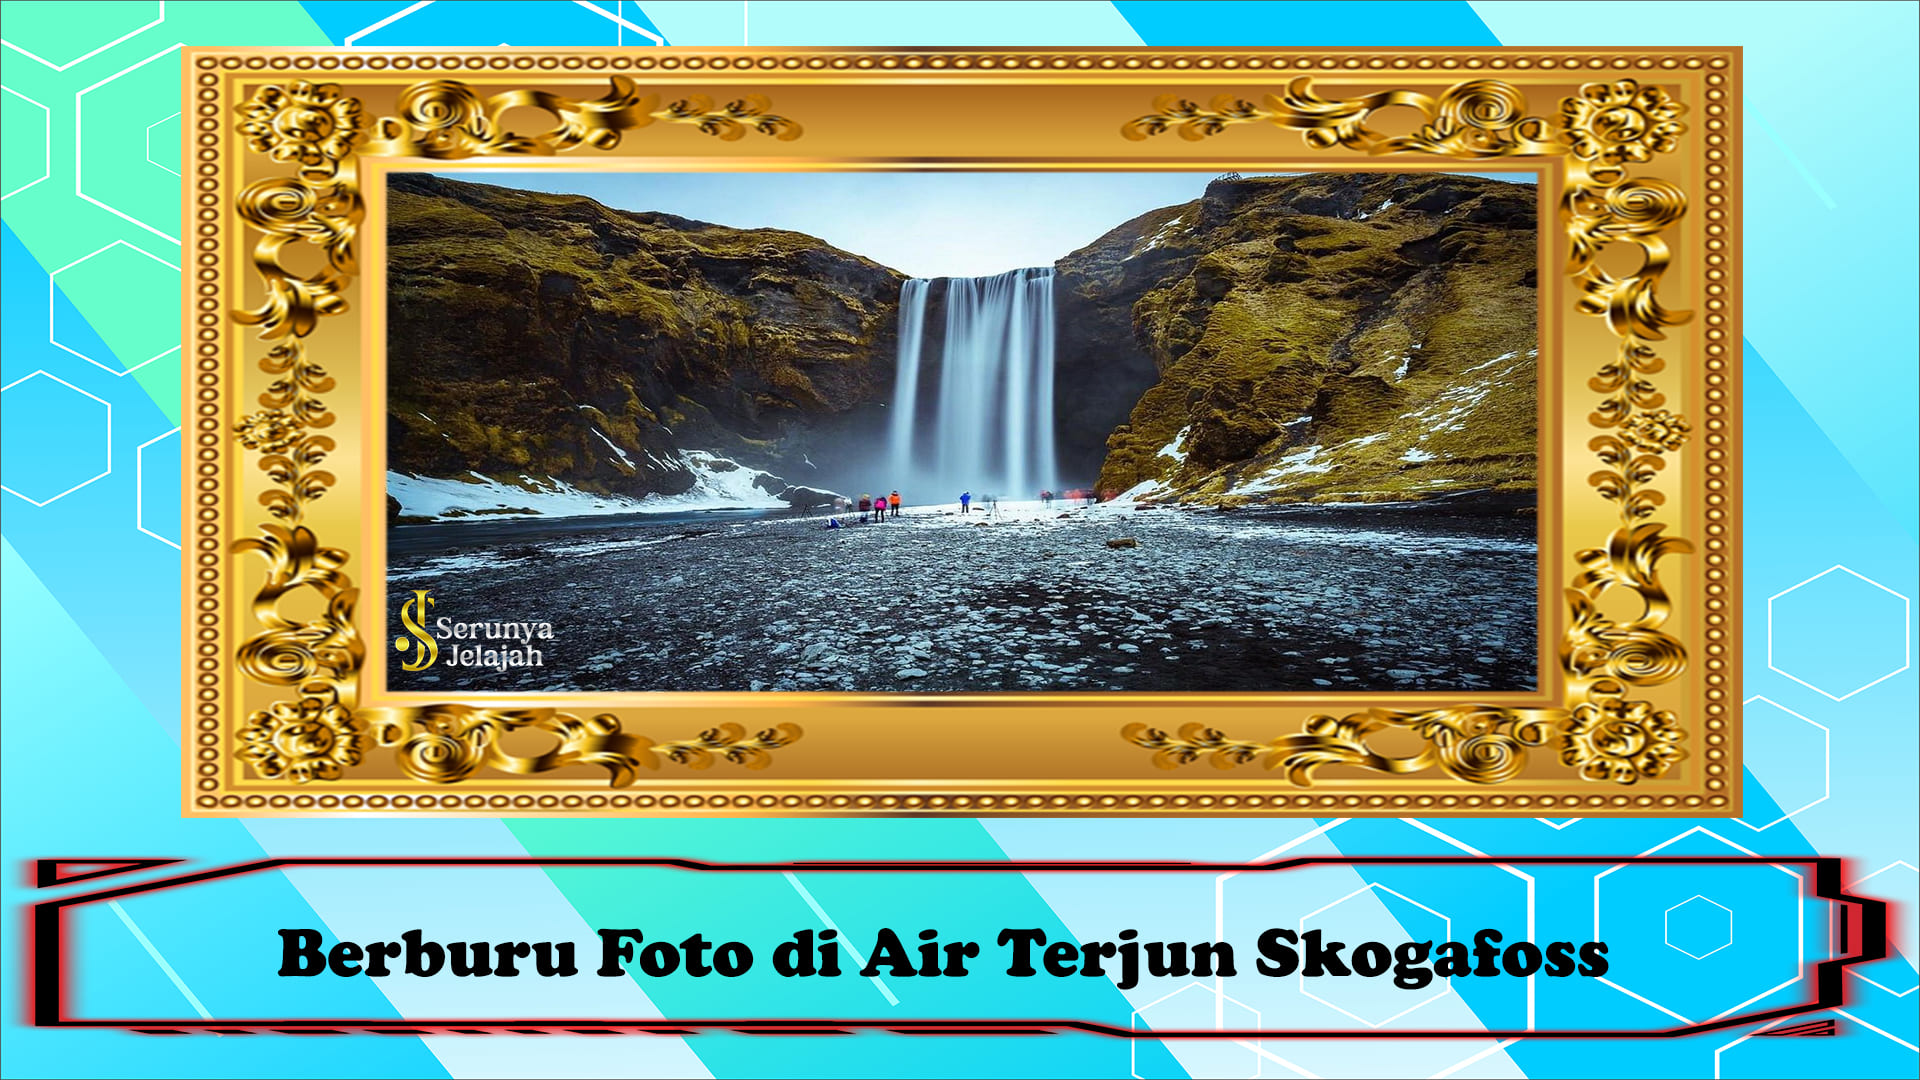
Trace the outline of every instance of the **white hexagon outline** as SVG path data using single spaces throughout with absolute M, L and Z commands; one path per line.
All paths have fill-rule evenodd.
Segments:
M 1275 858 L 1298 846 L 1328 833 L 1354 819 L 1341 818 L 1331 820 L 1247 861 L 1251 863 L 1261 863 Z M 1493 856 L 1460 840 L 1422 820 L 1414 818 L 1400 818 L 1402 823 L 1427 833 L 1453 847 L 1477 858 L 1493 861 Z M 1511 865 L 1495 861 L 1493 866 L 1526 882 L 1527 935 L 1530 940 L 1535 934 L 1536 878 Z M 1435 1073 L 1436 1078 L 1448 1076 L 1520 1041 L 1521 1036 L 1497 1042 Z M 1230 871 L 1215 876 L 1215 940 L 1225 940 L 1224 883 L 1243 872 Z M 1535 1027 L 1536 1007 L 1536 976 L 1527 976 L 1526 981 L 1526 1028 L 1531 1031 Z M 1302 1076 L 1315 1075 L 1267 1050 L 1262 1043 L 1254 1048 L 1264 1058 L 1275 1062 Z M 1222 981 L 1216 978 L 1216 986 L 1223 986 Z
M 1295 977 L 1300 993 L 1374 1029 L 1380 1028 L 1416 1010 L 1454 993 L 1452 979 L 1438 980 L 1443 984 L 1439 991 L 1378 1022 L 1370 1021 L 1308 990 L 1304 969 Z M 1299 917 L 1295 928 L 1304 934 L 1308 920 L 1364 893 L 1376 890 L 1387 893 L 1442 919 L 1446 926 L 1444 940 L 1452 941 L 1452 918 L 1393 889 L 1375 882 L 1368 882 L 1360 888 Z
M 181 347 L 177 344 L 137 364 L 121 369 L 110 367 L 58 341 L 54 336 L 54 315 L 57 292 L 57 276 L 115 247 L 126 247 L 179 273 L 179 266 L 124 240 L 116 240 L 53 271 L 48 276 L 48 340 L 53 346 L 88 362 L 117 377 L 123 377 L 173 353 L 179 352 Z
M 144 453 L 145 449 L 165 439 L 180 434 L 183 429 L 176 427 L 139 445 L 136 449 L 136 493 L 135 502 L 137 531 L 153 538 L 177 550 L 181 550 L 181 544 L 149 529 L 144 524 Z
M 1920 978 L 1916 978 L 1916 984 L 1905 991 L 1897 992 L 1883 984 L 1861 973 L 1857 967 L 1849 967 L 1847 972 L 1897 998 L 1903 998 L 1920 990 Z M 1846 887 L 1850 890 L 1881 874 L 1903 867 L 1909 871 L 1920 875 L 1920 868 L 1904 860 L 1897 860 L 1851 883 Z
M 1733 939 L 1733 910 L 1700 894 L 1696 894 L 1663 911 L 1663 942 L 1669 947 L 1698 961 L 1731 946 Z M 1695 899 L 1725 911 L 1728 917 L 1728 931 L 1727 940 L 1717 947 L 1702 954 L 1695 954 L 1688 950 L 1673 943 L 1670 939 L 1670 918 L 1672 911 L 1692 903 Z
M 1402 822 L 1439 839 L 1453 847 L 1477 858 L 1490 861 L 1499 869 L 1522 880 L 1526 889 L 1526 940 L 1533 940 L 1536 932 L 1536 901 L 1537 879 L 1512 865 L 1495 861 L 1493 856 L 1460 840 L 1420 819 L 1412 818 L 1400 818 Z M 1526 1030 L 1534 1030 L 1536 1021 L 1536 994 L 1538 973 L 1525 977 L 1526 991 Z
M 153 128 L 182 115 L 180 111 L 176 112 L 152 123 L 145 130 L 145 157 L 148 163 L 176 177 L 182 176 L 178 171 L 152 159 L 151 135 Z
M 37 370 L 0 387 L 0 394 L 30 379 L 43 376 L 103 405 L 106 409 L 106 443 L 107 461 L 106 470 L 66 490 L 43 501 L 37 500 L 0 483 L 0 490 L 16 496 L 37 507 L 43 507 L 110 474 L 112 469 L 112 404 L 44 370 Z
M 656 46 L 663 46 L 667 43 L 663 37 L 636 24 L 615 12 L 609 12 L 586 0 L 574 0 L 575 4 L 617 24 L 617 27 L 633 31 L 648 39 Z M 743 0 L 743 44 L 746 44 L 744 30 L 747 6 Z M 617 43 L 624 43 L 622 39 L 617 39 Z M 620 29 L 616 29 L 617 36 Z
M 40 63 L 56 72 L 63 72 L 83 62 L 164 22 L 166 17 L 164 0 L 160 0 L 157 4 L 158 11 L 154 19 L 133 30 L 98 47 L 65 64 L 56 64 L 10 41 L 0 39 L 0 44 Z
M 1722 1054 L 1759 1035 L 1785 1024 L 1807 1022 L 1809 1014 L 1801 1014 L 1777 1019 L 1742 1035 L 1714 1051 L 1714 1080 L 1721 1080 Z M 1840 1008 L 1827 1010 L 1908 1049 L 1920 1052 L 1920 1046 L 1915 1045 Z
M 74 193 L 76 197 L 176 245 L 181 242 L 178 238 L 84 192 L 84 98 L 87 94 L 184 47 L 184 41 L 176 43 L 76 92 L 74 102 L 75 143 L 74 148 Z
M 1497 1053 L 1501 1053 L 1516 1043 L 1522 1041 L 1522 1037 L 1513 1037 L 1497 1041 L 1469 1056 L 1431 1075 L 1428 1080 L 1443 1080 L 1461 1070 Z
M 1794 977 L 1767 989 L 1708 1018 L 1717 1020 L 1803 980 L 1806 933 L 1805 885 L 1804 875 L 1778 863 L 1764 863 L 1795 879 L 1798 953 L 1803 962 L 1797 966 Z M 1705 835 L 1745 855 L 1761 859 L 1757 853 L 1729 840 L 1710 829 L 1695 826 L 1640 853 L 1641 857 L 1654 854 L 1671 845 L 1696 834 Z M 1687 1017 L 1604 976 L 1595 976 L 1596 981 L 1691 1026 L 1699 1022 Z M 1604 940 L 1600 927 L 1602 912 L 1600 883 L 1602 879 L 1632 864 L 1622 864 L 1607 868 L 1593 878 L 1594 941 Z
M 1756 702 L 1763 702 L 1821 730 L 1823 743 L 1823 795 L 1763 825 L 1756 826 L 1741 818 L 1735 819 L 1738 823 L 1756 832 L 1762 832 L 1828 800 L 1831 794 L 1831 756 L 1830 752 L 1831 734 L 1830 729 L 1762 695 L 1756 695 L 1742 702 L 1743 708 Z
M 361 39 L 401 20 L 431 5 L 435 0 L 418 0 L 418 2 L 391 14 L 343 38 L 341 44 L 347 47 L 357 47 Z M 584 0 L 573 0 L 576 5 L 614 23 L 617 27 L 633 31 L 650 40 L 655 47 L 667 44 L 662 36 L 627 19 L 623 15 L 608 11 Z M 616 44 L 625 44 L 616 29 Z
M 51 161 L 51 113 L 47 106 L 9 87 L 0 86 L 0 89 L 33 105 L 42 111 L 44 132 L 43 139 L 43 170 L 40 176 L 11 191 L 0 194 L 0 201 L 21 193 L 45 181 L 50 177 Z
M 1216 1000 L 1216 1030 L 1224 1030 L 1224 1003 L 1229 1002 L 1243 1009 L 1253 1017 L 1253 1028 L 1259 1029 L 1262 1012 L 1224 992 L 1217 983 L 1213 986 L 1194 980 L 1130 1011 L 1129 1031 L 1139 1031 L 1144 1011 L 1180 995 L 1196 989 L 1206 992 Z M 1253 1077 L 1260 1077 L 1260 1059 L 1264 1057 L 1272 1059 L 1304 1077 L 1309 1077 L 1313 1074 L 1262 1049 L 1258 1040 L 1251 1042 L 1237 1041 L 1239 1045 L 1251 1050 L 1255 1054 Z M 1137 1080 L 1142 1080 L 1138 1071 L 1137 1050 L 1141 1039 L 1129 1039 L 1129 1076 Z
M 1912 644 L 1912 617 L 1911 600 L 1907 596 L 1841 564 L 1837 564 L 1768 598 L 1767 641 L 1768 666 L 1770 670 L 1835 701 L 1843 701 L 1908 670 L 1911 666 Z M 1842 571 L 1901 600 L 1903 605 L 1903 662 L 1900 667 L 1843 695 L 1836 695 L 1777 666 L 1774 661 L 1773 624 L 1773 601 L 1836 571 Z

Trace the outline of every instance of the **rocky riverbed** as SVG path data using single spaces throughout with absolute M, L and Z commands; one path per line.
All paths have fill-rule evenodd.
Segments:
M 894 521 L 829 530 L 821 518 L 706 516 L 557 528 L 546 522 L 396 528 L 387 585 L 395 635 L 402 602 L 429 589 L 433 620 L 550 623 L 552 638 L 535 640 L 542 666 L 501 669 L 443 664 L 408 673 L 389 649 L 389 685 L 402 691 L 626 691 L 645 690 L 1032 691 L 1036 690 L 1489 691 L 1533 689 L 1536 677 L 1536 554 L 1533 517 L 1511 511 L 1462 513 L 1431 507 L 1226 512 L 1105 505 L 1072 508 L 1002 503 L 998 510 L 961 516 L 955 507 L 920 507 Z M 460 646 L 519 645 L 480 637 Z

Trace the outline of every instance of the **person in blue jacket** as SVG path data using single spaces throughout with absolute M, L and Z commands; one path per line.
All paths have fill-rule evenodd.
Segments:
M 960 507 L 963 514 L 970 513 L 970 508 L 971 496 L 970 492 L 963 492 L 959 498 Z

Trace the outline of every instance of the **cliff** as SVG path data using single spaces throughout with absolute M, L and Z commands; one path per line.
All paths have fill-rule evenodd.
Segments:
M 769 496 L 807 497 L 787 485 L 829 486 L 868 452 L 890 391 L 901 274 L 804 234 L 770 229 L 735 229 L 661 214 L 617 211 L 586 197 L 525 192 L 419 174 L 394 174 L 388 193 L 389 469 L 414 476 L 489 480 L 534 492 L 559 484 L 584 492 L 631 497 L 686 494 L 737 466 L 778 474 L 751 478 Z
M 1536 258 L 1534 186 L 1452 175 L 1326 174 L 1293 177 L 1217 179 L 1199 200 L 1137 217 L 1058 263 L 1062 317 L 1061 387 L 1088 387 L 1060 406 L 1063 462 L 1084 469 L 1113 400 L 1131 397 L 1124 422 L 1105 435 L 1098 487 L 1148 498 L 1231 504 L 1250 501 L 1380 502 L 1482 490 L 1531 492 L 1536 470 Z

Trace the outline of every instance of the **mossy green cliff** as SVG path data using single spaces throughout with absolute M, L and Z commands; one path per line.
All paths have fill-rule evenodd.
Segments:
M 474 472 L 515 486 L 555 479 L 585 491 L 634 497 L 685 492 L 696 483 L 682 452 L 707 451 L 803 485 L 820 485 L 868 449 L 890 391 L 901 274 L 806 235 L 773 229 L 734 229 L 661 214 L 618 211 L 585 197 L 519 191 L 419 174 L 395 174 L 388 183 L 389 468 L 417 476 L 462 477 Z
M 1079 339 L 1062 354 L 1062 386 L 1105 386 L 1081 396 L 1137 393 L 1126 419 L 1105 438 L 1099 488 L 1151 498 L 1232 505 L 1244 502 L 1372 502 L 1421 499 L 1473 490 L 1532 491 L 1536 465 L 1536 259 L 1534 186 L 1452 175 L 1324 174 L 1281 178 L 1222 178 L 1209 185 L 1203 199 L 1138 217 L 1060 262 L 1062 337 Z M 1062 403 L 1062 453 L 1084 455 L 1098 416 L 1077 417 Z

